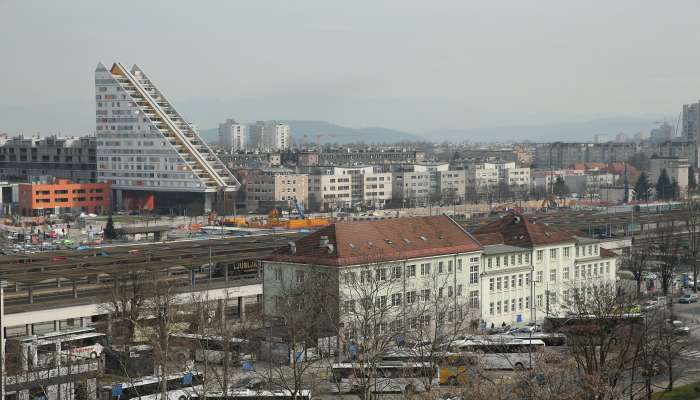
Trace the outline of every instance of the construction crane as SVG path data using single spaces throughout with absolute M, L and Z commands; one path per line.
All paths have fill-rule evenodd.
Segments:
M 300 219 L 305 219 L 305 215 L 302 208 L 298 202 L 297 199 L 293 199 L 293 204 L 295 208 L 298 213 Z

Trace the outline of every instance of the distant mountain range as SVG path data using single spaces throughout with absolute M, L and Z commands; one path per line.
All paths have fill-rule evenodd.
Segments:
M 296 143 L 302 143 L 304 142 L 315 143 L 318 135 L 321 143 L 334 143 L 343 144 L 361 142 L 374 144 L 383 143 L 394 143 L 403 141 L 420 142 L 424 142 L 428 140 L 420 136 L 396 130 L 379 127 L 353 128 L 346 127 L 323 121 L 299 120 L 279 120 L 290 125 L 291 134 L 293 139 Z M 210 129 L 201 129 L 200 134 L 204 140 L 210 143 L 218 142 L 218 128 L 212 128 Z
M 616 134 L 623 132 L 630 137 L 639 132 L 648 132 L 659 124 L 656 123 L 664 117 L 610 117 L 585 121 L 535 125 L 527 125 L 458 129 L 447 129 L 433 131 L 424 135 L 435 141 L 448 141 L 459 142 L 463 141 L 484 142 L 511 141 L 552 142 L 556 141 L 573 142 L 592 141 L 595 135 L 605 135 L 610 140 L 614 140 Z

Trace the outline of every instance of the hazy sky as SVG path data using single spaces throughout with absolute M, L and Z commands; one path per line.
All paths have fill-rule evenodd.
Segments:
M 696 49 L 700 39 L 700 1 L 478 1 L 266 1 L 54 1 L 0 0 L 0 130 L 12 133 L 51 129 L 81 134 L 94 128 L 93 71 L 98 61 L 140 65 L 187 117 L 206 129 L 227 116 L 247 121 L 258 119 L 323 119 L 355 127 L 377 125 L 417 132 L 435 129 L 557 122 L 617 115 L 677 115 L 683 103 L 700 98 L 700 52 Z

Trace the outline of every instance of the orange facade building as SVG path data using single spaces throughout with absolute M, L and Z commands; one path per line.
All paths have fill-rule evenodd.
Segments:
M 75 183 L 65 179 L 56 179 L 52 183 L 42 184 L 20 184 L 18 191 L 20 213 L 24 216 L 35 216 L 65 213 L 77 213 L 82 212 L 99 214 L 110 210 L 110 183 Z

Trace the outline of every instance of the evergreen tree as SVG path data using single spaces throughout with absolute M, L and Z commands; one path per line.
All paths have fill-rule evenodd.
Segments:
M 656 195 L 657 199 L 662 200 L 667 200 L 673 198 L 673 184 L 670 179 L 667 173 L 666 169 L 662 169 L 656 184 Z
M 648 201 L 651 188 L 648 176 L 645 172 L 642 172 L 639 177 L 634 186 L 635 198 L 638 200 Z
M 688 171 L 688 190 L 691 191 L 695 191 L 697 188 L 697 182 L 695 178 L 695 174 L 693 168 L 689 166 Z
M 106 225 L 104 229 L 103 234 L 104 239 L 116 239 L 117 236 L 113 220 L 112 215 L 110 212 Z

